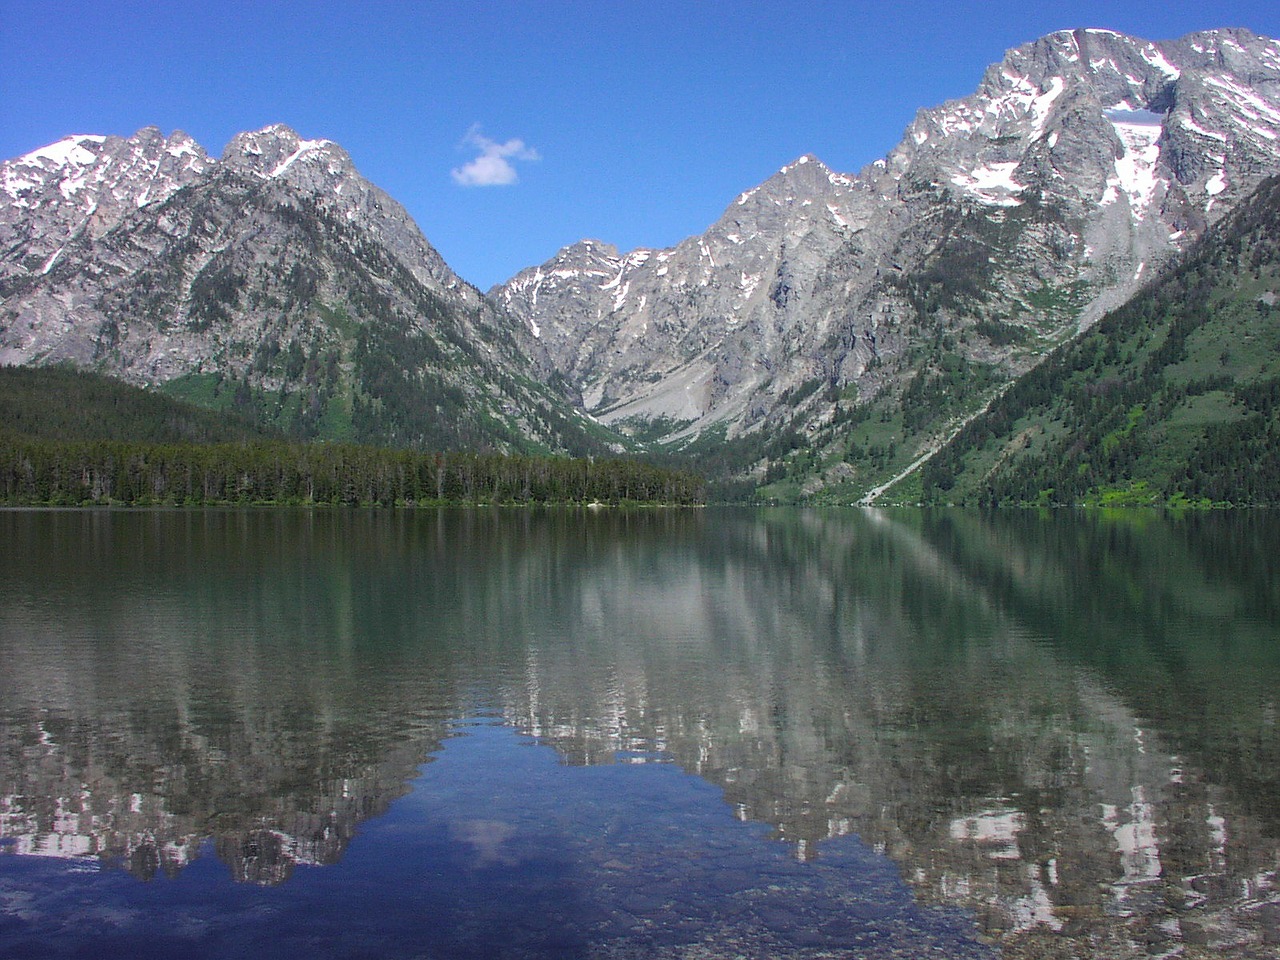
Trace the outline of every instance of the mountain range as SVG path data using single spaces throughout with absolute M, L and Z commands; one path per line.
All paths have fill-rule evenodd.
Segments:
M 427 448 L 488 447 L 582 453 L 605 449 L 589 419 L 572 412 L 573 395 L 548 386 L 559 378 L 540 376 L 505 316 L 449 268 L 398 203 L 359 175 L 346 151 L 329 140 L 305 140 L 282 125 L 235 137 L 216 161 L 185 134 L 144 129 L 129 139 L 80 135 L 41 149 L 0 166 L 0 363 L 79 365 L 202 403 L 238 410 L 298 436 Z
M 0 364 L 74 364 L 210 405 L 233 409 L 301 437 L 348 439 L 424 448 L 468 446 L 581 453 L 628 450 L 698 463 L 708 473 L 777 499 L 869 500 L 898 489 L 1022 376 L 1199 249 L 1199 243 L 1280 169 L 1280 44 L 1240 28 L 1151 42 L 1103 30 L 1062 31 L 1013 50 L 986 72 L 973 95 L 920 111 L 892 152 L 855 174 L 838 173 L 806 154 L 730 202 L 720 220 L 671 249 L 621 252 L 602 240 L 580 240 L 483 294 L 454 274 L 398 203 L 360 176 L 342 147 L 276 126 L 235 137 L 217 160 L 187 136 L 146 129 L 130 138 L 75 136 L 0 165 Z

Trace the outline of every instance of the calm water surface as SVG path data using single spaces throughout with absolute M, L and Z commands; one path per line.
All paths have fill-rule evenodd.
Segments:
M 1277 957 L 1280 949 L 1280 518 L 1264 513 L 1203 515 L 704 510 L 638 512 L 0 511 L 0 957 L 716 958 L 721 957 Z

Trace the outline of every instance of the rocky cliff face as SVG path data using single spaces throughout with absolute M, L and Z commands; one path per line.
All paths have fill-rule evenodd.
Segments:
M 777 362 L 801 349 L 817 332 L 809 309 L 826 262 L 854 235 L 867 226 L 874 207 L 867 189 L 807 156 L 786 167 L 759 188 L 744 194 L 709 231 L 666 251 L 637 250 L 622 256 L 607 245 L 588 240 L 565 249 L 550 263 L 523 272 L 491 294 L 529 323 L 567 377 L 581 386 L 588 409 L 612 420 L 665 418 L 700 429 L 723 418 L 748 421 L 766 407 L 749 408 L 754 398 L 776 378 Z
M 854 176 L 832 172 L 811 155 L 799 158 L 763 184 L 742 194 L 706 232 L 667 250 L 637 250 L 624 255 L 599 242 L 584 240 L 491 291 L 545 345 L 557 367 L 582 391 L 588 410 L 608 422 L 685 440 L 722 423 L 729 438 L 799 431 L 799 446 L 821 454 L 797 472 L 861 492 L 927 451 L 1014 375 L 1030 366 L 1046 349 L 1122 301 L 1269 173 L 1280 171 L 1280 44 L 1242 30 L 1213 31 L 1157 44 L 1098 29 L 1056 33 L 1013 51 L 986 72 L 976 94 L 920 112 L 892 153 Z M 785 451 L 757 446 L 743 456 L 765 480 L 783 463 Z M 844 443 L 870 409 L 888 426 Z M 867 443 L 881 444 L 875 465 L 865 455 Z
M 346 151 L 328 140 L 305 140 L 283 125 L 237 136 L 215 161 L 187 136 L 146 129 L 129 139 L 77 136 L 0 165 L 0 363 L 72 363 L 215 405 L 236 406 L 301 435 L 419 446 L 591 448 L 578 421 L 564 413 L 562 400 L 534 383 L 527 349 L 519 349 L 508 318 L 452 272 L 399 204 L 359 175 Z

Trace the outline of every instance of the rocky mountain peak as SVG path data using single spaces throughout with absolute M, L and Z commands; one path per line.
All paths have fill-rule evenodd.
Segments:
M 568 258 L 578 256 L 597 256 L 616 259 L 620 255 L 616 246 L 596 239 L 584 238 L 562 249 L 556 256 Z
M 987 70 L 975 94 L 921 111 L 885 162 L 868 167 L 861 176 L 891 205 L 896 197 L 932 190 L 967 208 L 986 208 L 994 218 L 1027 205 L 1046 205 L 1073 226 L 1074 240 L 1059 239 L 1054 244 L 1081 257 L 1082 279 L 1113 290 L 1080 314 L 1085 325 L 1135 290 L 1149 269 L 1180 250 L 1280 164 L 1280 45 L 1244 30 L 1219 30 L 1156 43 L 1102 29 L 1059 31 L 1013 50 Z
M 767 180 L 766 184 L 776 185 L 787 184 L 795 186 L 810 185 L 819 185 L 831 178 L 832 172 L 819 158 L 812 154 L 805 154 L 780 168 L 777 174 Z
M 1192 33 L 1178 40 L 1168 42 L 1165 46 L 1174 51 L 1187 62 L 1203 69 L 1215 69 L 1247 74 L 1257 67 L 1258 61 L 1270 61 L 1273 66 L 1280 58 L 1280 41 L 1257 34 L 1244 27 L 1214 29 Z
M 227 145 L 219 165 L 229 171 L 273 183 L 280 183 L 309 198 L 338 219 L 361 224 L 367 232 L 396 256 L 400 263 L 430 289 L 455 293 L 474 307 L 480 303 L 480 293 L 456 275 L 428 242 L 403 206 L 360 174 L 347 151 L 333 140 L 304 138 L 286 124 L 276 124 L 236 135 Z
M 725 213 L 732 214 L 736 209 L 762 205 L 780 206 L 831 195 L 853 185 L 853 179 L 833 171 L 813 154 L 806 154 L 782 167 L 761 184 L 740 194 Z
M 226 168 L 265 179 L 286 178 L 305 187 L 325 187 L 336 179 L 355 175 L 355 167 L 345 150 L 333 141 L 325 139 L 305 139 L 285 124 L 273 124 L 258 130 L 238 134 L 227 144 L 220 161 Z
M 1010 51 L 1001 62 L 988 69 L 975 95 L 921 111 L 887 162 L 887 171 L 895 182 L 908 172 L 942 184 L 965 199 L 992 206 L 1017 206 L 1028 188 L 1054 193 L 1071 203 L 1095 206 L 1127 187 L 1134 216 L 1141 219 L 1150 205 L 1163 203 L 1173 187 L 1169 212 L 1176 217 L 1189 206 L 1211 214 L 1217 197 L 1234 179 L 1257 182 L 1251 175 L 1269 163 L 1280 128 L 1280 47 L 1245 30 L 1219 30 L 1156 44 L 1102 29 L 1060 31 Z
M 152 192 L 145 189 L 171 181 L 182 181 L 206 171 L 212 163 L 202 147 L 180 130 L 167 137 L 157 127 L 142 128 L 128 139 L 112 136 L 88 135 L 71 136 L 0 164 L 0 187 L 8 199 L 0 198 L 0 202 L 26 209 L 42 206 L 50 198 L 46 195 L 50 187 L 68 201 L 77 195 L 88 205 L 105 200 L 104 192 L 121 201 L 132 186 L 138 188 L 131 198 L 139 206 L 152 200 Z
M 0 166 L 0 364 L 66 363 L 93 368 L 134 383 L 206 396 L 234 388 L 237 404 L 300 435 L 417 445 L 518 446 L 530 442 L 592 444 L 549 391 L 535 384 L 540 347 L 521 340 L 511 321 L 452 271 L 399 203 L 359 174 L 346 151 L 330 140 L 304 138 L 285 125 L 274 125 L 234 137 L 216 161 L 185 134 L 146 128 L 129 138 L 78 135 Z
M 166 136 L 156 127 L 145 127 L 130 137 L 75 135 L 0 164 L 0 248 L 10 252 L 0 262 L 0 276 L 32 272 L 48 272 L 68 242 L 79 235 L 94 237 L 104 234 L 132 212 L 171 196 L 175 191 L 205 175 L 215 164 L 199 144 L 180 130 Z
M 270 190 L 272 184 L 282 185 L 290 197 L 306 196 L 335 217 L 350 222 L 359 221 L 370 234 L 389 249 L 406 269 L 433 290 L 454 292 L 474 307 L 480 303 L 479 292 L 456 276 L 426 239 L 400 204 L 360 175 L 346 150 L 329 139 L 306 139 L 285 124 L 276 124 L 236 135 L 228 144 L 219 160 L 212 159 L 196 141 L 180 130 L 166 136 L 156 127 L 146 127 L 128 138 L 92 135 L 70 137 L 0 165 L 0 249 L 11 251 L 0 263 L 0 275 L 43 273 L 51 269 L 67 243 L 79 236 L 98 237 L 119 225 L 125 217 L 146 206 L 166 200 L 178 190 L 220 173 L 247 177 Z

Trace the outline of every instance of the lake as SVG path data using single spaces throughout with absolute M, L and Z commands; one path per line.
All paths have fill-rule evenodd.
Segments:
M 0 957 L 756 958 L 1273 957 L 1280 953 L 1280 517 L 1263 511 L 1202 514 L 739 509 L 547 510 L 0 511 Z

